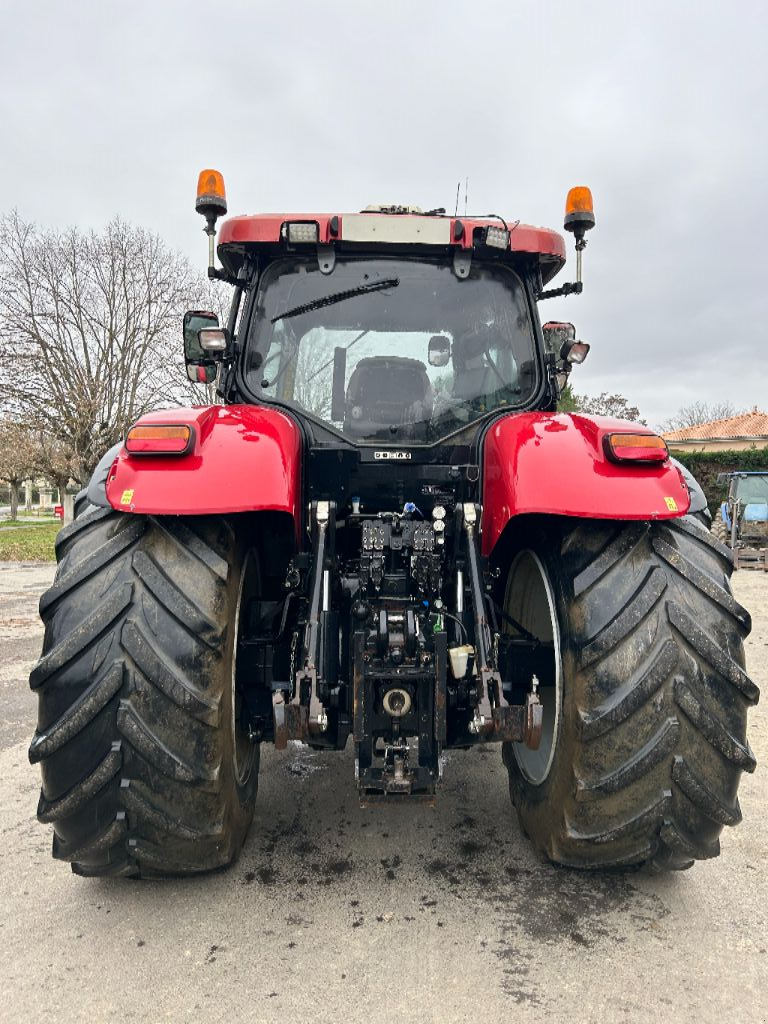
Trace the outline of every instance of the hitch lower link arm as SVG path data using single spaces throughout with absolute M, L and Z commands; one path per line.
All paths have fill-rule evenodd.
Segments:
M 478 548 L 480 508 L 472 503 L 465 503 L 462 507 L 463 525 L 466 543 L 467 563 L 474 621 L 475 643 L 475 669 L 478 687 L 478 700 L 473 719 L 469 725 L 469 731 L 481 740 L 522 742 L 534 750 L 538 748 L 541 736 L 543 710 L 535 686 L 527 697 L 524 705 L 510 705 L 505 698 L 499 668 L 495 661 L 490 627 L 487 619 Z
M 322 667 L 326 662 L 324 655 L 325 631 L 325 618 L 330 612 L 330 570 L 328 566 L 329 535 L 335 528 L 335 502 L 320 501 L 313 505 L 312 535 L 313 539 L 313 559 L 310 580 L 310 602 L 305 630 L 290 696 L 283 689 L 273 692 L 273 712 L 276 749 L 284 749 L 289 738 L 307 742 L 312 736 L 325 732 L 328 727 L 328 716 L 318 696 L 323 684 Z

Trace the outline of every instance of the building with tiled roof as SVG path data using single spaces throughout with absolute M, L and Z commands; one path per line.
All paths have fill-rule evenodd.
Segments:
M 671 450 L 692 451 L 708 451 L 758 449 L 768 447 L 768 414 L 755 408 L 751 411 L 723 419 L 716 420 L 677 430 L 667 432 L 662 435 Z

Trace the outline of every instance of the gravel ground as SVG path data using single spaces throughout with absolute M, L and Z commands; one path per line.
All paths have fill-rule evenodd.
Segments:
M 28 764 L 26 752 L 36 712 L 26 679 L 42 641 L 36 599 L 52 577 L 53 566 L 0 564 L 0 762 L 2 858 L 0 876 L 0 1021 L 241 1021 L 352 1022 L 391 1018 L 417 1022 L 488 1021 L 565 1023 L 662 1020 L 708 1024 L 730 1019 L 756 1024 L 768 1020 L 768 726 L 764 704 L 750 712 L 750 740 L 759 762 L 755 775 L 743 777 L 740 795 L 745 821 L 722 836 L 723 856 L 675 876 L 576 873 L 543 863 L 522 837 L 509 803 L 498 750 L 451 754 L 436 809 L 408 805 L 361 810 L 356 803 L 351 748 L 341 756 L 266 749 L 255 823 L 239 863 L 229 871 L 201 878 L 162 883 L 79 879 L 50 857 L 50 829 L 35 822 L 39 772 Z M 743 570 L 734 576 L 735 595 L 751 610 L 755 622 L 747 652 L 749 672 L 768 694 L 768 575 Z

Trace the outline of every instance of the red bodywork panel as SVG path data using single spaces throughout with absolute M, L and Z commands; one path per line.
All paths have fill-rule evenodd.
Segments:
M 233 405 L 184 408 L 157 411 L 140 418 L 139 424 L 185 424 L 192 428 L 195 438 L 187 455 L 131 455 L 123 448 L 107 477 L 106 494 L 112 507 L 123 512 L 190 515 L 270 510 L 286 512 L 293 516 L 298 531 L 300 522 L 301 436 L 297 424 L 279 411 L 253 405 Z
M 276 243 L 281 241 L 281 229 L 283 224 L 290 221 L 316 221 L 319 226 L 319 243 L 324 244 L 344 241 L 344 214 L 286 213 L 237 216 L 227 219 L 221 226 L 218 244 L 224 246 L 231 244 L 241 244 Z M 511 226 L 510 247 L 512 252 L 525 252 L 556 257 L 561 261 L 565 261 L 565 243 L 562 235 L 549 229 L 517 223 L 512 219 L 507 222 Z M 464 228 L 461 239 L 452 241 L 451 245 L 461 248 L 473 248 L 473 232 L 476 227 L 501 226 L 499 219 L 450 217 L 450 238 L 455 239 L 455 224 L 460 221 Z M 407 220 L 408 216 L 400 214 L 368 213 L 370 217 L 396 217 Z M 331 233 L 330 222 L 335 215 L 338 220 L 338 231 L 335 235 Z M 386 252 L 386 243 L 377 242 L 374 247 L 380 252 Z
M 235 216 L 221 223 L 218 245 L 233 243 L 275 243 L 281 241 L 281 228 L 284 223 L 295 221 L 316 221 L 319 225 L 319 243 L 326 244 L 344 240 L 344 215 L 308 213 L 284 213 Z M 507 222 L 515 228 L 511 231 L 510 245 L 513 252 L 539 253 L 556 256 L 565 259 L 565 243 L 562 235 L 550 229 L 517 223 L 512 219 Z M 451 239 L 455 238 L 454 225 L 459 220 L 464 228 L 461 240 L 450 243 L 461 248 L 472 248 L 475 227 L 501 226 L 499 219 L 449 217 L 451 224 Z M 370 217 L 395 217 L 406 220 L 409 215 L 376 213 L 368 213 Z M 337 216 L 339 226 L 337 235 L 331 234 L 330 223 L 333 216 Z M 377 242 L 374 247 L 385 252 L 386 243 Z
M 687 513 L 690 503 L 689 494 L 681 474 L 669 461 L 658 465 L 619 464 L 608 459 L 603 448 L 604 435 L 615 432 L 653 433 L 646 428 L 617 419 L 579 415 L 534 412 L 507 416 L 493 425 L 485 437 L 483 468 L 483 554 L 490 554 L 510 519 L 515 516 L 530 513 L 554 514 L 585 518 L 646 519 L 675 518 Z

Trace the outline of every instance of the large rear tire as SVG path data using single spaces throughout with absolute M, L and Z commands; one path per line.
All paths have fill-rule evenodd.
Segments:
M 40 611 L 45 624 L 44 651 L 29 680 L 39 699 L 38 726 L 30 748 L 30 761 L 41 763 L 42 785 L 37 818 L 54 826 L 53 856 L 71 862 L 73 871 L 86 875 L 139 875 L 188 874 L 225 866 L 237 857 L 253 816 L 260 749 L 244 736 L 238 718 L 236 644 L 241 597 L 256 567 L 226 519 L 133 516 L 81 504 L 77 520 L 60 531 L 56 546 L 58 568 L 53 585 L 41 598 Z
M 733 566 L 727 553 L 694 518 L 688 517 L 661 523 L 572 522 L 533 530 L 511 556 L 505 596 L 507 616 L 552 646 L 554 664 L 542 697 L 544 705 L 543 739 L 538 753 L 516 744 L 503 745 L 511 796 L 525 834 L 553 861 L 582 869 L 645 864 L 658 869 L 680 869 L 719 853 L 719 833 L 742 818 L 736 793 L 742 771 L 753 771 L 756 763 L 745 736 L 747 708 L 758 700 L 758 689 L 744 671 L 743 639 L 752 625 L 748 614 L 732 597 L 728 580 Z

